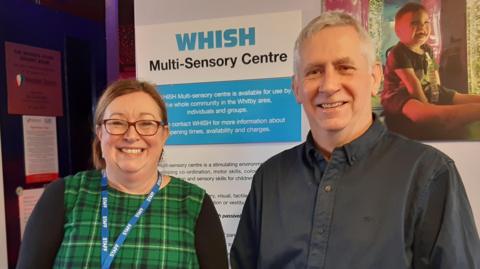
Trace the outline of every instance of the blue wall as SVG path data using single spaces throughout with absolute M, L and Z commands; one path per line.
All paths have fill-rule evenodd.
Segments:
M 13 42 L 53 50 L 60 51 L 62 56 L 62 74 L 64 113 L 64 117 L 57 117 L 57 132 L 60 176 L 64 176 L 73 173 L 77 167 L 72 162 L 72 155 L 75 151 L 73 146 L 76 142 L 71 139 L 73 131 L 76 135 L 91 137 L 91 128 L 83 128 L 72 131 L 71 127 L 77 125 L 77 119 L 91 120 L 91 113 L 80 112 L 72 106 L 72 101 L 67 97 L 78 96 L 84 92 L 70 93 L 74 87 L 68 85 L 77 85 L 74 79 L 69 79 L 68 74 L 72 77 L 76 76 L 77 81 L 85 75 L 86 79 L 81 85 L 88 85 L 83 89 L 90 100 L 88 104 L 94 104 L 99 93 L 105 88 L 106 78 L 106 64 L 105 27 L 103 23 L 92 21 L 36 5 L 32 1 L 24 0 L 0 0 L 0 118 L 5 198 L 9 267 L 14 268 L 17 258 L 20 241 L 20 230 L 18 206 L 18 199 L 15 191 L 18 186 L 26 188 L 39 187 L 43 184 L 26 184 L 24 180 L 25 176 L 24 165 L 22 123 L 21 115 L 7 115 L 7 100 L 5 58 L 5 41 Z M 67 64 L 66 56 L 76 56 L 75 52 L 71 45 L 67 55 L 66 48 L 67 40 L 80 40 L 80 46 L 87 46 L 81 50 L 84 56 L 87 51 L 90 59 L 85 59 L 82 64 L 88 68 L 87 73 L 83 74 L 75 73 L 75 64 Z M 92 111 L 93 107 L 87 107 L 87 111 Z M 75 57 L 69 57 L 75 61 Z

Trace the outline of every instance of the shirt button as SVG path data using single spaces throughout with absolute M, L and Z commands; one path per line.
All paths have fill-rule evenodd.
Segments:
M 333 187 L 331 185 L 327 185 L 324 187 L 324 191 L 327 192 L 328 192 L 332 191 Z

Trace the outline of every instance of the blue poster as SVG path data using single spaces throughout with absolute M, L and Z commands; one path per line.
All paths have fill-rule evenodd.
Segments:
M 261 79 L 250 80 L 163 85 L 157 88 L 166 101 L 171 135 L 167 143 L 171 145 L 214 144 L 285 142 L 301 141 L 301 107 L 296 102 L 291 86 L 291 77 L 283 78 Z

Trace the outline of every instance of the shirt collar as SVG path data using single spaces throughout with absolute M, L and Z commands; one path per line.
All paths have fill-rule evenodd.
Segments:
M 305 144 L 305 148 L 306 158 L 308 163 L 313 166 L 319 163 L 319 162 L 326 161 L 323 155 L 315 146 L 315 144 L 311 131 L 309 131 Z
M 364 157 L 377 142 L 386 132 L 386 127 L 383 125 L 375 114 L 373 114 L 373 121 L 372 125 L 368 128 L 366 132 L 356 139 L 349 143 L 341 147 L 335 149 L 335 151 L 339 150 L 344 152 L 347 160 L 350 165 L 351 165 L 357 160 Z M 324 157 L 318 149 L 316 149 L 313 137 L 310 130 L 305 143 L 305 152 L 308 164 L 312 165 L 318 164 L 318 162 L 325 161 Z
M 348 161 L 351 166 L 355 161 L 360 159 L 369 154 L 370 150 L 376 145 L 378 141 L 386 132 L 386 127 L 383 125 L 375 114 L 373 114 L 373 121 L 372 125 L 368 128 L 366 132 L 356 139 L 349 143 L 343 146 L 345 150 Z

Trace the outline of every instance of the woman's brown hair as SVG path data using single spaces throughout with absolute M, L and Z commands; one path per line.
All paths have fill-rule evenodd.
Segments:
M 117 80 L 108 86 L 101 96 L 97 104 L 94 115 L 94 132 L 100 127 L 101 127 L 105 111 L 109 104 L 118 97 L 132 93 L 139 92 L 143 92 L 151 96 L 160 109 L 161 119 L 167 126 L 168 122 L 166 105 L 159 93 L 157 91 L 154 85 L 150 84 L 150 83 L 133 79 L 127 79 L 125 80 Z M 98 137 L 95 135 L 92 145 L 92 160 L 96 169 L 105 169 L 105 162 L 102 156 L 101 146 Z

